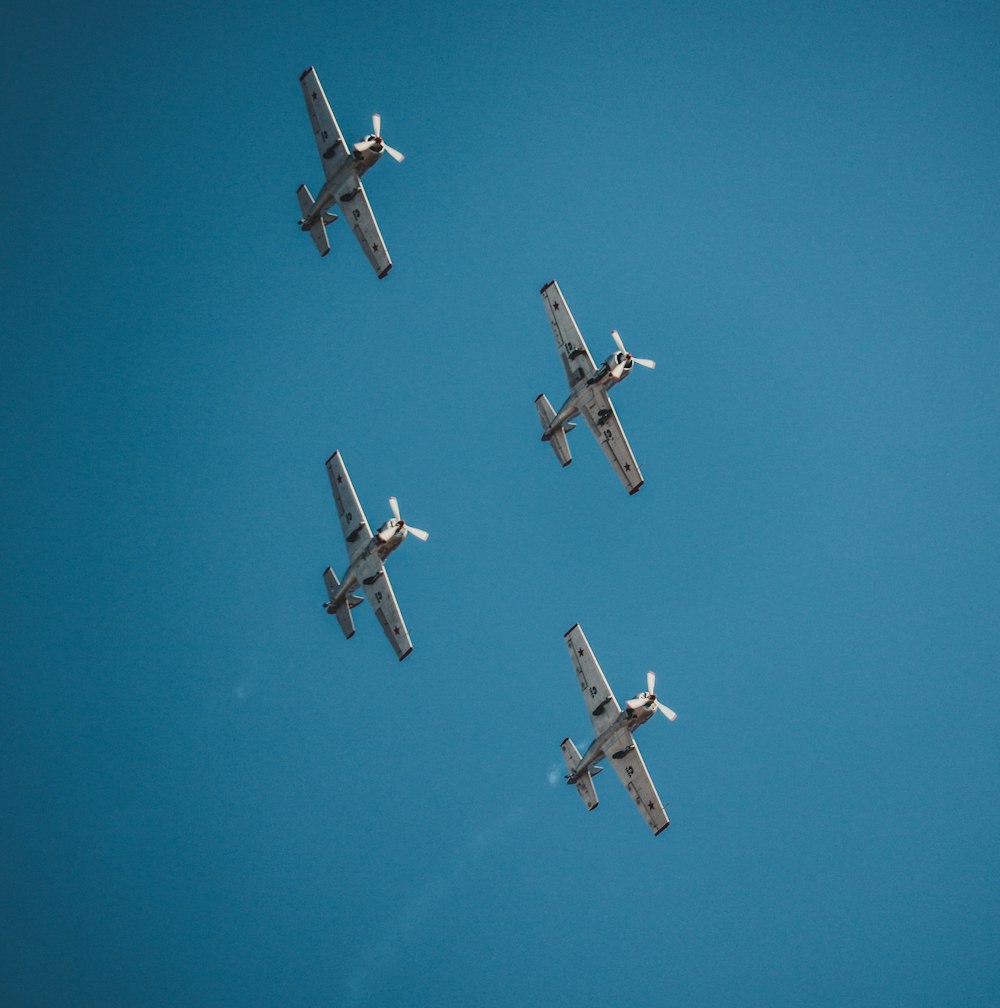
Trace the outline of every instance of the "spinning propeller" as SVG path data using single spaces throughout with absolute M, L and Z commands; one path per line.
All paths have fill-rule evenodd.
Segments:
M 372 118 L 373 130 L 373 134 L 364 141 L 355 145 L 355 150 L 362 152 L 378 145 L 398 163 L 404 161 L 404 155 L 386 143 L 381 136 L 381 114 L 375 113 Z
M 398 525 L 422 541 L 426 541 L 429 537 L 429 533 L 421 529 L 409 525 L 401 519 L 397 498 L 393 496 L 389 498 L 389 503 L 394 517 L 398 523 Z
M 627 361 L 631 361 L 642 366 L 652 369 L 656 367 L 655 361 L 651 360 L 634 357 L 626 350 L 622 340 L 617 330 L 612 330 L 611 333 L 613 339 L 619 349 L 626 358 L 612 369 L 612 374 L 616 379 L 621 377 L 624 372 Z
M 671 721 L 675 721 L 678 715 L 671 709 L 657 700 L 654 690 L 655 684 L 655 673 L 652 671 L 647 671 L 647 692 L 638 696 L 627 702 L 627 707 L 633 710 L 646 705 L 651 699 L 654 704 L 654 710 L 658 710 Z

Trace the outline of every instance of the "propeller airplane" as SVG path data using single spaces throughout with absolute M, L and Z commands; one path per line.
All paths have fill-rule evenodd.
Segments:
M 607 758 L 656 836 L 668 827 L 669 820 L 633 736 L 635 730 L 659 712 L 672 722 L 678 715 L 659 700 L 655 692 L 655 673 L 647 671 L 647 690 L 636 695 L 621 708 L 612 692 L 580 625 L 576 624 L 566 633 L 565 638 L 595 731 L 595 737 L 582 756 L 573 741 L 567 737 L 560 745 L 568 771 L 566 782 L 574 786 L 591 812 L 599 804 L 592 778 L 604 769 L 596 763 L 603 758 Z
M 563 468 L 573 460 L 565 435 L 577 425 L 570 422 L 579 414 L 583 417 L 630 495 L 638 492 L 644 481 L 632 451 L 608 394 L 610 389 L 628 376 L 636 364 L 652 370 L 656 366 L 653 360 L 635 357 L 627 351 L 617 329 L 610 332 L 618 350 L 597 367 L 555 280 L 540 289 L 570 388 L 570 394 L 558 412 L 554 411 L 545 394 L 537 396 L 535 403 L 542 427 L 542 441 L 549 441 Z
M 413 647 L 383 562 L 410 534 L 423 541 L 428 539 L 429 533 L 406 523 L 401 517 L 397 499 L 390 496 L 389 503 L 392 516 L 372 534 L 348 473 L 338 451 L 325 462 L 349 556 L 349 565 L 342 581 L 338 580 L 332 569 L 328 566 L 323 574 L 329 601 L 323 604 L 328 613 L 336 616 L 346 638 L 350 639 L 355 632 L 351 610 L 364 601 L 362 597 L 353 593 L 356 587 L 361 587 L 399 659 L 403 660 L 411 653 Z
M 298 223 L 302 231 L 309 232 L 321 256 L 327 255 L 330 250 L 326 227 L 337 219 L 337 215 L 329 212 L 331 205 L 337 203 L 379 277 L 384 278 L 393 266 L 360 178 L 386 153 L 398 163 L 404 161 L 404 155 L 387 144 L 381 134 L 381 115 L 373 114 L 373 132 L 349 150 L 334 116 L 314 68 L 310 67 L 299 77 L 325 176 L 324 184 L 315 201 L 306 185 L 301 185 L 296 192 L 302 216 Z

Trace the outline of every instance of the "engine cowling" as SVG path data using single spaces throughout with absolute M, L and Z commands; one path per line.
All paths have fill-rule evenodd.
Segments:
M 383 543 L 388 543 L 396 536 L 399 530 L 403 527 L 403 522 L 391 519 L 379 528 L 376 534 L 376 538 Z

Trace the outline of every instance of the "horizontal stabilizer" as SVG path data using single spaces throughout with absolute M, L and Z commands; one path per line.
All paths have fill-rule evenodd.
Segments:
M 347 596 L 346 604 L 342 601 L 336 610 L 331 609 L 331 605 L 337 594 L 340 584 L 332 569 L 328 567 L 322 572 L 330 603 L 327 607 L 327 612 L 336 615 L 339 624 L 346 638 L 350 639 L 355 633 L 351 608 L 363 600 L 355 596 Z
M 550 443 L 562 467 L 568 466 L 572 461 L 572 457 L 564 429 L 561 429 L 553 432 L 550 438 Z
M 342 605 L 336 610 L 335 614 L 346 639 L 350 639 L 354 635 L 355 631 L 350 605 Z
M 582 778 L 577 781 L 576 785 L 578 793 L 589 811 L 593 811 L 599 804 L 594 785 L 592 780 L 592 776 L 588 773 Z
M 331 246 L 330 246 L 325 226 L 322 220 L 317 220 L 310 229 L 310 235 L 315 245 L 321 256 L 325 256 L 329 253 Z
M 596 767 L 590 772 L 585 772 L 575 783 L 578 792 L 588 810 L 592 811 L 599 805 L 592 777 L 604 768 Z M 572 776 L 580 762 L 580 754 L 572 740 L 568 738 L 563 741 L 561 748 L 566 766 L 570 772 L 568 776 Z
M 323 575 L 324 583 L 328 593 L 328 597 L 330 602 L 334 600 L 337 592 L 340 586 L 340 583 L 332 568 L 329 567 L 324 570 Z
M 307 218 L 314 205 L 314 200 L 307 186 L 303 184 L 298 187 L 296 194 L 302 215 L 303 219 Z
M 311 237 L 321 256 L 326 256 L 331 249 L 326 231 L 326 225 L 332 223 L 337 217 L 323 211 L 308 228 Z M 297 189 L 296 193 L 302 216 L 299 223 L 303 230 L 307 229 L 305 224 L 315 206 L 314 201 L 308 188 L 303 184 Z
M 572 739 L 567 737 L 561 744 L 561 750 L 568 770 L 572 775 L 580 761 L 580 754 Z
M 555 413 L 546 396 L 543 393 L 536 398 L 535 403 L 543 431 L 543 435 L 547 433 L 555 417 Z
M 549 441 L 561 465 L 565 467 L 571 463 L 572 457 L 566 436 L 567 431 L 574 429 L 575 424 L 567 424 L 557 429 L 553 430 L 551 426 L 555 418 L 555 413 L 545 394 L 536 397 L 535 404 L 543 430 L 542 440 Z

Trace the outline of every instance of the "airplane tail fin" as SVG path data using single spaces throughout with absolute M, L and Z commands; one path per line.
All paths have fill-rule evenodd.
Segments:
M 303 216 L 300 225 L 304 230 L 308 230 L 313 241 L 321 256 L 327 255 L 331 249 L 326 231 L 326 226 L 336 220 L 336 215 L 323 211 L 310 227 L 306 228 L 302 222 L 307 220 L 315 205 L 314 201 L 307 186 L 303 184 L 296 191 L 297 198 Z
M 328 604 L 326 612 L 335 614 L 346 639 L 349 639 L 354 635 L 355 631 L 351 609 L 363 600 L 354 596 L 349 596 L 336 610 L 332 610 Z M 331 567 L 329 567 L 324 570 L 323 576 L 331 604 L 338 591 L 340 584 Z
M 598 806 L 598 800 L 592 778 L 604 768 L 600 767 L 592 767 L 589 771 L 584 773 L 582 777 L 575 781 L 576 787 L 581 798 L 590 812 Z M 570 738 L 566 738 L 561 745 L 564 760 L 570 775 L 574 774 L 576 767 L 580 764 L 581 758 L 576 746 Z
M 574 429 L 575 425 L 567 424 L 555 430 L 550 429 L 556 414 L 546 396 L 543 394 L 536 397 L 535 404 L 543 430 L 542 439 L 549 441 L 561 465 L 565 467 L 571 463 L 572 457 L 566 436 L 567 431 Z

